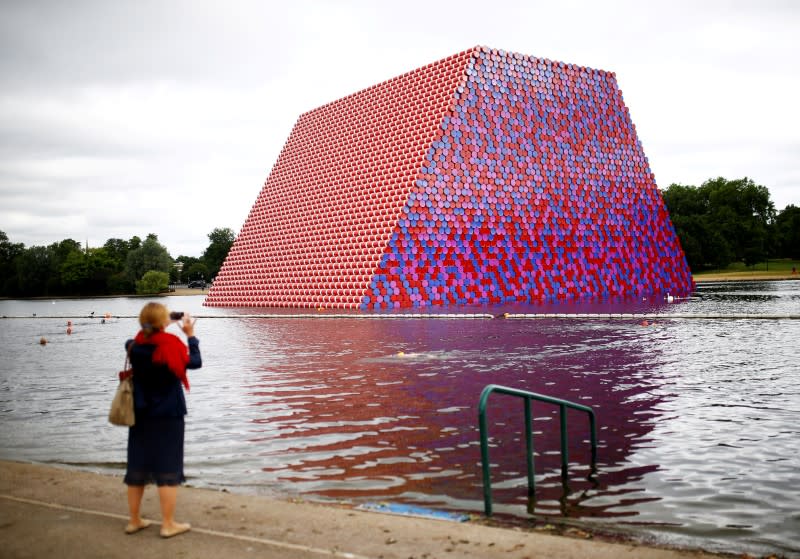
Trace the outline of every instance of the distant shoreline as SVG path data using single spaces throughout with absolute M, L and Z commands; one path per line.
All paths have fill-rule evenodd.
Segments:
M 800 274 L 793 275 L 789 272 L 781 271 L 773 273 L 762 271 L 756 272 L 743 272 L 701 273 L 692 276 L 696 283 L 715 281 L 765 281 L 788 280 L 800 280 Z
M 208 289 L 200 289 L 178 288 L 173 291 L 156 294 L 148 294 L 144 295 L 132 293 L 130 294 L 121 294 L 73 295 L 58 295 L 27 297 L 0 297 L 0 300 L 29 300 L 33 301 L 40 300 L 58 300 L 81 299 L 127 298 L 149 298 L 171 296 L 208 295 Z
M 800 274 L 793 274 L 782 271 L 774 273 L 759 271 L 756 272 L 704 273 L 693 275 L 693 279 L 696 283 L 733 281 L 768 281 L 791 280 L 800 281 Z M 146 298 L 172 296 L 187 296 L 208 295 L 208 289 L 177 288 L 173 291 L 154 295 L 122 294 L 113 295 L 69 296 L 56 296 L 24 297 L 0 297 L 0 300 L 37 300 L 70 299 L 111 298 L 125 297 Z

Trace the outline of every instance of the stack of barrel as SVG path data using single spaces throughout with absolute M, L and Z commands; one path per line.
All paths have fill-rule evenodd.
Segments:
M 686 294 L 692 289 L 691 275 L 616 81 L 611 73 L 478 46 L 328 104 L 300 116 L 207 297 L 205 305 L 255 307 L 312 307 L 380 309 L 636 296 L 657 293 Z

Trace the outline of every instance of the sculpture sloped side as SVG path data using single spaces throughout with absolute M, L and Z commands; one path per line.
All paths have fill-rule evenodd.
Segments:
M 686 295 L 692 288 L 691 275 L 616 81 L 611 73 L 478 46 L 301 115 L 210 292 L 205 304 L 215 306 L 324 307 L 378 309 L 627 296 L 664 292 Z

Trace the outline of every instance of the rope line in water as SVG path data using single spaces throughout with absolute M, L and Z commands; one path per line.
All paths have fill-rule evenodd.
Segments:
M 508 313 L 496 315 L 486 313 L 472 314 L 438 314 L 434 313 L 424 314 L 356 314 L 324 313 L 314 314 L 310 313 L 284 314 L 266 313 L 268 314 L 234 314 L 192 315 L 196 318 L 211 319 L 346 319 L 373 320 L 436 319 L 462 320 L 467 319 L 501 319 L 524 320 L 552 319 L 581 320 L 595 319 L 610 320 L 680 320 L 687 319 L 720 320 L 800 320 L 800 314 L 734 314 L 712 313 L 674 313 L 670 314 L 648 313 L 536 313 L 518 314 Z M 84 315 L 47 315 L 25 316 L 1 316 L 2 319 L 70 319 L 104 318 Z M 124 319 L 137 319 L 139 315 L 112 315 L 105 318 Z

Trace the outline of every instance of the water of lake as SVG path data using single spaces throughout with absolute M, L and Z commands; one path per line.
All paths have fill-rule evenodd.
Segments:
M 599 447 L 597 477 L 590 479 L 587 423 L 582 415 L 569 413 L 570 475 L 567 484 L 561 482 L 557 408 L 534 403 L 536 495 L 534 522 L 568 519 L 595 526 L 624 528 L 661 541 L 720 550 L 800 557 L 800 430 L 797 419 L 800 408 L 800 319 L 552 319 L 400 318 L 389 319 L 257 317 L 240 315 L 253 311 L 202 308 L 202 296 L 164 298 L 170 308 L 202 315 L 197 325 L 205 367 L 191 373 L 192 389 L 188 396 L 186 471 L 190 485 L 259 494 L 292 495 L 357 502 L 390 501 L 477 513 L 483 510 L 477 407 L 480 391 L 491 382 L 591 405 L 597 414 Z M 0 458 L 63 465 L 118 475 L 124 469 L 126 430 L 108 425 L 106 415 L 124 357 L 123 342 L 135 333 L 142 298 L 0 302 L 0 316 L 0 326 Z M 800 315 L 800 281 L 700 284 L 692 299 L 671 304 L 649 301 L 597 305 L 475 309 L 469 312 L 658 312 L 675 314 Z M 495 394 L 488 401 L 494 507 L 497 516 L 529 519 L 522 402 Z M 66 335 L 66 320 L 72 320 L 72 335 Z M 103 323 L 99 317 L 108 312 L 115 316 Z

